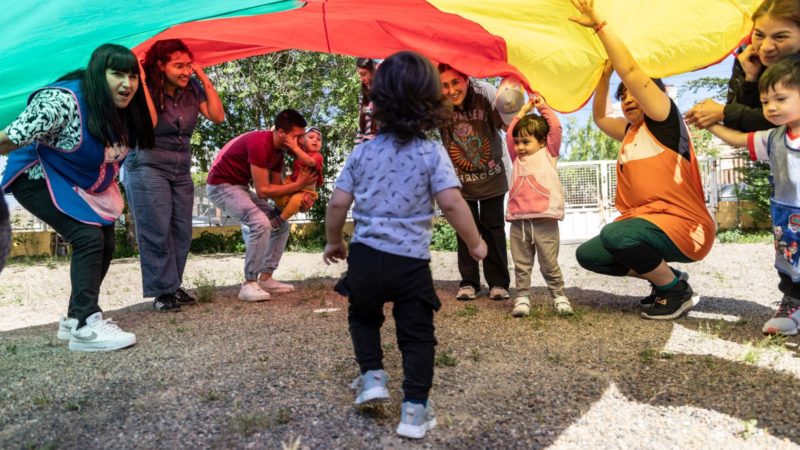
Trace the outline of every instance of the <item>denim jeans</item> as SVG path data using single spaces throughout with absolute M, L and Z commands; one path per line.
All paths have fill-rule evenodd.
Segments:
M 49 225 L 72 245 L 72 253 L 70 269 L 71 291 L 67 316 L 78 320 L 78 327 L 84 326 L 87 317 L 101 310 L 98 303 L 101 284 L 108 270 L 115 246 L 114 225 L 101 226 L 87 224 L 76 220 L 57 209 L 53 203 L 45 179 L 30 180 L 26 174 L 21 174 L 13 184 L 13 195 L 24 208 Z
M 152 297 L 175 292 L 181 285 L 192 236 L 192 213 L 194 198 L 194 188 L 190 172 L 191 156 L 190 152 L 179 152 L 155 149 L 140 149 L 130 153 L 125 162 L 123 181 L 128 202 L 136 222 L 136 234 L 140 256 L 144 297 Z
M 273 208 L 266 199 L 258 198 L 254 192 L 247 186 L 227 184 L 206 185 L 207 194 L 210 200 L 218 207 L 224 210 L 228 214 L 242 223 L 242 231 L 246 249 L 244 274 L 246 280 L 252 281 L 258 278 L 259 273 L 273 273 L 277 268 L 289 237 L 289 224 L 285 221 L 277 232 L 272 232 L 271 225 L 267 215 Z

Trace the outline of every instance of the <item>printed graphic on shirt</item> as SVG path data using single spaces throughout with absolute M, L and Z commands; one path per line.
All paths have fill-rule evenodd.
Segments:
M 478 181 L 499 173 L 503 170 L 493 158 L 491 137 L 482 129 L 477 131 L 473 125 L 477 123 L 485 126 L 485 114 L 483 110 L 475 109 L 466 113 L 454 112 L 455 125 L 451 134 L 452 139 L 448 144 L 448 153 L 457 171 L 458 176 L 461 182 L 469 182 Z

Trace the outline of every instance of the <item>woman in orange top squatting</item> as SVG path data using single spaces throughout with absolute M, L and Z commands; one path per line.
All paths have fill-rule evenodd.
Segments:
M 676 106 L 664 91 L 664 85 L 643 72 L 625 45 L 593 8 L 593 0 L 570 0 L 581 15 L 569 18 L 575 23 L 594 29 L 609 57 L 594 97 L 593 115 L 596 125 L 607 135 L 622 142 L 617 164 L 617 190 L 615 205 L 622 215 L 603 228 L 599 235 L 577 248 L 576 256 L 582 267 L 595 272 L 616 276 L 632 276 L 648 280 L 652 286 L 652 293 L 640 301 L 645 311 L 641 314 L 645 319 L 675 319 L 698 303 L 699 299 L 688 284 L 688 275 L 668 266 L 666 262 L 690 262 L 702 260 L 710 250 L 715 236 L 715 225 L 706 208 L 697 162 L 687 128 Z M 616 96 L 622 103 L 624 119 L 607 117 L 606 110 L 610 76 L 615 69 L 622 80 Z

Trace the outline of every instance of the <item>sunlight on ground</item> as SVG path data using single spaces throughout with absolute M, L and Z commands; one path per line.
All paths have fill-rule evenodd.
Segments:
M 721 339 L 714 334 L 713 330 L 705 331 L 695 331 L 674 323 L 673 330 L 668 341 L 665 345 L 663 351 L 679 354 L 696 355 L 709 355 L 735 362 L 745 363 L 767 369 L 784 372 L 800 378 L 800 359 L 780 344 L 780 338 L 771 345 L 769 340 L 760 337 L 752 343 L 742 344 Z
M 639 443 L 644 448 L 713 448 L 736 449 L 768 448 L 773 449 L 796 449 L 800 447 L 787 440 L 778 439 L 759 427 L 755 421 L 743 421 L 715 411 L 688 406 L 676 407 L 653 406 L 629 400 L 619 390 L 613 382 L 600 399 L 579 419 L 564 431 L 549 449 L 598 448 L 630 448 L 630 436 L 640 435 L 658 439 Z M 710 423 L 715 425 L 704 430 L 697 428 Z M 659 428 L 658 434 L 651 431 L 654 426 Z M 708 420 L 697 420 L 704 415 Z M 610 431 L 601 433 L 596 430 Z
M 734 323 L 740 321 L 742 317 L 735 315 L 731 315 L 698 311 L 690 311 L 685 315 L 691 318 L 707 320 L 721 320 Z

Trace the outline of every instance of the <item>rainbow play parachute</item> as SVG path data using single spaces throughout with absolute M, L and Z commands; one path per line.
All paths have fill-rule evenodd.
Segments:
M 92 50 L 101 43 L 112 42 L 128 46 L 141 54 L 154 39 L 182 37 L 193 50 L 197 62 L 206 65 L 286 49 L 299 49 L 380 58 L 402 49 L 413 49 L 474 76 L 515 75 L 542 94 L 555 109 L 566 112 L 577 109 L 591 96 L 607 56 L 594 33 L 567 20 L 576 11 L 569 0 L 275 0 L 141 0 L 136 2 L 81 0 L 5 1 L 0 39 L 0 127 L 10 122 L 23 108 L 28 94 L 67 72 L 85 65 Z M 724 58 L 750 31 L 752 24 L 749 18 L 760 2 L 753 0 L 596 0 L 596 7 L 628 45 L 637 60 L 651 76 L 667 76 L 698 69 Z

